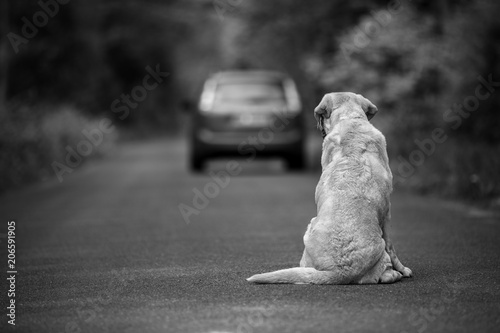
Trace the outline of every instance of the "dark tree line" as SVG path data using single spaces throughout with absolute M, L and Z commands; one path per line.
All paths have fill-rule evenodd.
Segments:
M 174 50 L 177 43 L 181 42 L 195 22 L 189 23 L 183 20 L 182 13 L 190 10 L 189 6 L 176 1 L 161 2 L 153 1 L 112 1 L 50 0 L 32 1 L 23 0 L 19 1 L 2 1 L 1 16 L 2 45 L 0 95 L 3 101 L 27 104 L 54 104 L 69 103 L 92 115 L 98 115 L 109 109 L 112 101 L 141 82 L 146 73 L 145 67 L 159 65 L 164 70 L 173 74 L 160 88 L 161 93 L 156 93 L 152 101 L 144 104 L 140 115 L 128 118 L 126 122 L 134 122 L 138 117 L 150 118 L 153 124 L 159 108 L 164 109 L 175 104 L 175 77 Z

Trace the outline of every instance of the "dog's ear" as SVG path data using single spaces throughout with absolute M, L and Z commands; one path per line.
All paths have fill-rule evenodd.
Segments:
M 360 104 L 368 119 L 369 120 L 374 117 L 377 112 L 378 112 L 378 108 L 370 101 L 366 98 L 361 95 L 358 94 Z
M 316 120 L 317 124 L 317 128 L 321 131 L 323 131 L 323 121 L 325 118 L 329 118 L 329 117 L 331 113 L 328 113 L 327 109 L 322 107 L 321 108 L 319 104 L 314 110 L 314 116 Z
M 342 94 L 336 93 L 325 94 L 318 106 L 314 110 L 314 116 L 317 122 L 318 129 L 323 130 L 323 120 L 330 118 L 333 111 L 349 100 L 349 96 Z

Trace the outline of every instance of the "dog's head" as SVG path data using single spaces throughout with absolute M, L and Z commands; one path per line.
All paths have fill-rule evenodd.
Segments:
M 361 95 L 348 92 L 327 93 L 313 112 L 316 119 L 318 127 L 322 132 L 324 138 L 338 121 L 345 119 L 352 119 L 365 117 L 369 120 L 377 113 L 378 109 L 373 103 Z

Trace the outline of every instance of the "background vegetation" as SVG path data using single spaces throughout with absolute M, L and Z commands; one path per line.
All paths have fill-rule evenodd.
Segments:
M 310 112 L 324 93 L 332 91 L 353 91 L 363 94 L 379 106 L 380 112 L 373 122 L 386 134 L 394 175 L 399 177 L 396 186 L 468 199 L 497 200 L 500 194 L 500 118 L 498 114 L 500 95 L 496 90 L 456 126 L 444 117 L 456 114 L 450 108 L 474 95 L 479 76 L 500 82 L 500 5 L 494 1 L 410 0 L 395 1 L 285 0 L 146 1 L 74 0 L 60 7 L 59 12 L 15 53 L 7 36 L 10 31 L 20 35 L 24 17 L 31 19 L 41 6 L 35 1 L 2 1 L 0 12 L 2 43 L 0 47 L 0 148 L 2 156 L 0 167 L 0 188 L 51 175 L 50 163 L 66 155 L 65 147 L 82 140 L 81 129 L 94 127 L 101 117 L 111 117 L 117 126 L 117 132 L 176 133 L 183 125 L 178 106 L 182 100 L 197 98 L 202 81 L 209 73 L 228 68 L 262 68 L 286 71 L 296 79 L 303 96 L 306 112 Z M 141 83 L 147 66 L 157 66 L 172 74 L 123 120 L 110 110 L 112 101 Z M 444 143 L 436 143 L 433 153 L 425 156 L 422 163 L 411 164 L 413 152 L 421 150 L 414 141 L 431 139 L 435 128 L 443 130 L 447 138 Z M 410 163 L 413 170 L 401 173 L 404 163 Z M 315 128 L 311 118 L 308 128 Z M 116 135 L 106 138 L 111 143 Z

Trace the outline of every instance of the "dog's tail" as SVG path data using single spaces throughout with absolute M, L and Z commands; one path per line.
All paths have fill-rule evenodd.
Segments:
M 284 269 L 272 272 L 254 275 L 246 280 L 254 283 L 281 284 L 343 284 L 350 283 L 337 272 L 329 271 L 319 271 L 310 267 L 296 267 L 294 268 Z

